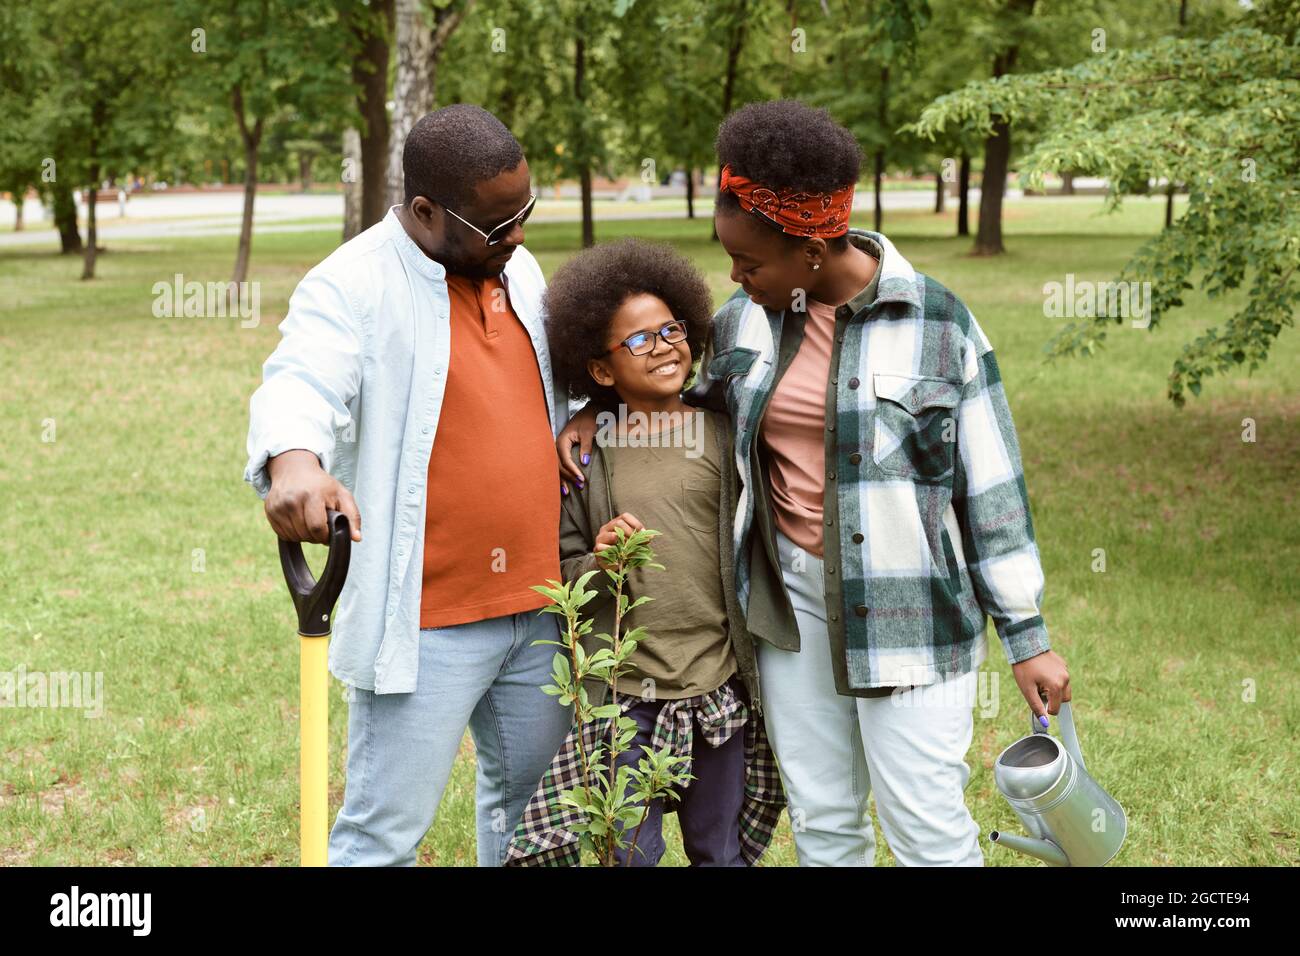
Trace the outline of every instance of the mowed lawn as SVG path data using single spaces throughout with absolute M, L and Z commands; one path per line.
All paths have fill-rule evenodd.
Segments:
M 251 329 L 230 318 L 154 318 L 152 285 L 157 281 L 227 279 L 234 255 L 234 237 L 109 243 L 95 282 L 79 282 L 80 262 L 37 249 L 0 253 L 0 415 L 6 452 L 0 457 L 0 670 L 102 672 L 103 716 L 47 707 L 0 708 L 0 864 L 296 865 L 297 861 L 297 643 L 293 616 L 260 500 L 242 481 L 248 404 L 295 282 L 338 243 L 334 229 L 255 237 L 251 278 L 261 282 L 261 324 Z M 1127 810 L 1131 829 L 1118 865 L 1297 865 L 1300 812 L 1297 575 L 1300 553 L 1294 475 L 1300 456 L 1300 342 L 1289 328 L 1265 367 L 1210 380 L 1202 397 L 1178 411 L 1164 399 L 1166 377 L 1183 341 L 1230 316 L 1243 296 L 1211 301 L 1196 292 L 1153 333 L 1117 325 L 1100 357 L 1047 364 L 1041 348 L 1059 322 L 1043 317 L 1044 282 L 1113 278 L 1129 253 L 1161 224 L 1161 202 L 1131 201 L 1118 216 L 1101 217 L 1096 199 L 1013 201 L 1006 215 L 1008 255 L 993 260 L 969 257 L 970 240 L 951 238 L 952 214 L 890 213 L 885 228 L 906 257 L 956 291 L 971 307 L 995 346 L 1018 428 L 1047 581 L 1044 609 L 1054 647 L 1070 665 L 1078 726 L 1089 768 Z M 980 826 L 988 865 L 1040 865 L 986 841 L 990 829 L 1021 830 L 992 783 L 992 760 L 1028 728 L 1027 712 L 991 626 L 985 701 L 976 707 L 967 803 Z M 433 866 L 474 864 L 473 752 L 468 740 L 420 859 Z M 727 259 L 702 219 L 600 223 L 602 240 L 629 233 L 671 241 L 707 270 L 718 302 L 731 292 Z M 578 224 L 530 225 L 529 245 L 549 273 L 578 248 Z M 331 821 L 342 799 L 347 708 L 338 692 L 331 697 Z M 767 865 L 796 861 L 785 821 Z M 673 826 L 668 863 L 685 864 Z M 878 864 L 893 862 L 878 827 Z M 1247 418 L 1255 423 L 1256 442 L 1241 440 Z

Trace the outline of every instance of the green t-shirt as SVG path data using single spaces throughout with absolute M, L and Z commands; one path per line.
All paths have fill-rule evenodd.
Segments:
M 612 501 L 616 513 L 628 512 L 640 520 L 645 528 L 662 532 L 649 542 L 662 569 L 640 568 L 629 573 L 628 586 L 632 596 L 653 598 L 631 612 L 625 627 L 645 627 L 646 635 L 628 661 L 633 667 L 618 681 L 618 693 L 658 700 L 679 699 L 713 691 L 735 673 L 737 666 L 729 638 L 719 554 L 719 505 L 722 453 L 717 441 L 716 412 L 693 408 L 676 426 L 648 435 L 635 435 L 601 447 L 609 463 Z

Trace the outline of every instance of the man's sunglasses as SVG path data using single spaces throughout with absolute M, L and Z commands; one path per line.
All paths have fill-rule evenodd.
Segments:
M 674 321 L 665 325 L 658 331 L 650 330 L 637 332 L 606 352 L 606 356 L 625 346 L 632 355 L 643 355 L 654 351 L 656 337 L 661 339 L 668 344 L 677 343 L 687 338 L 687 330 L 680 322 Z
M 480 229 L 457 214 L 444 204 L 440 203 L 447 212 L 485 238 L 486 245 L 491 246 L 498 244 L 512 231 L 516 224 L 521 225 L 528 219 L 535 205 L 537 198 L 535 194 L 530 194 L 530 199 L 520 211 L 510 218 L 486 232 Z

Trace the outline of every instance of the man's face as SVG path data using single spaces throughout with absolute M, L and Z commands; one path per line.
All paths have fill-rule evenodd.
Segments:
M 449 273 L 477 279 L 496 277 L 501 274 L 515 249 L 524 242 L 524 226 L 517 223 L 500 242 L 489 247 L 483 235 L 424 197 L 417 197 L 410 202 L 413 217 L 420 232 L 419 242 L 429 255 L 444 266 Z M 528 165 L 525 159 L 516 167 L 478 184 L 470 201 L 451 208 L 454 213 L 486 233 L 521 211 L 529 202 L 531 182 Z

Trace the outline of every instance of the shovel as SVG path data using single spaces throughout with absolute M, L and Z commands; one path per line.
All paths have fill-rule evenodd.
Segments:
M 328 509 L 327 518 L 330 535 L 328 556 L 320 581 L 313 579 L 300 543 L 279 539 L 279 551 L 283 572 L 297 612 L 300 654 L 300 849 L 302 866 L 325 866 L 327 862 L 328 820 L 328 651 L 332 613 L 347 576 L 350 556 L 351 535 L 347 516 Z

